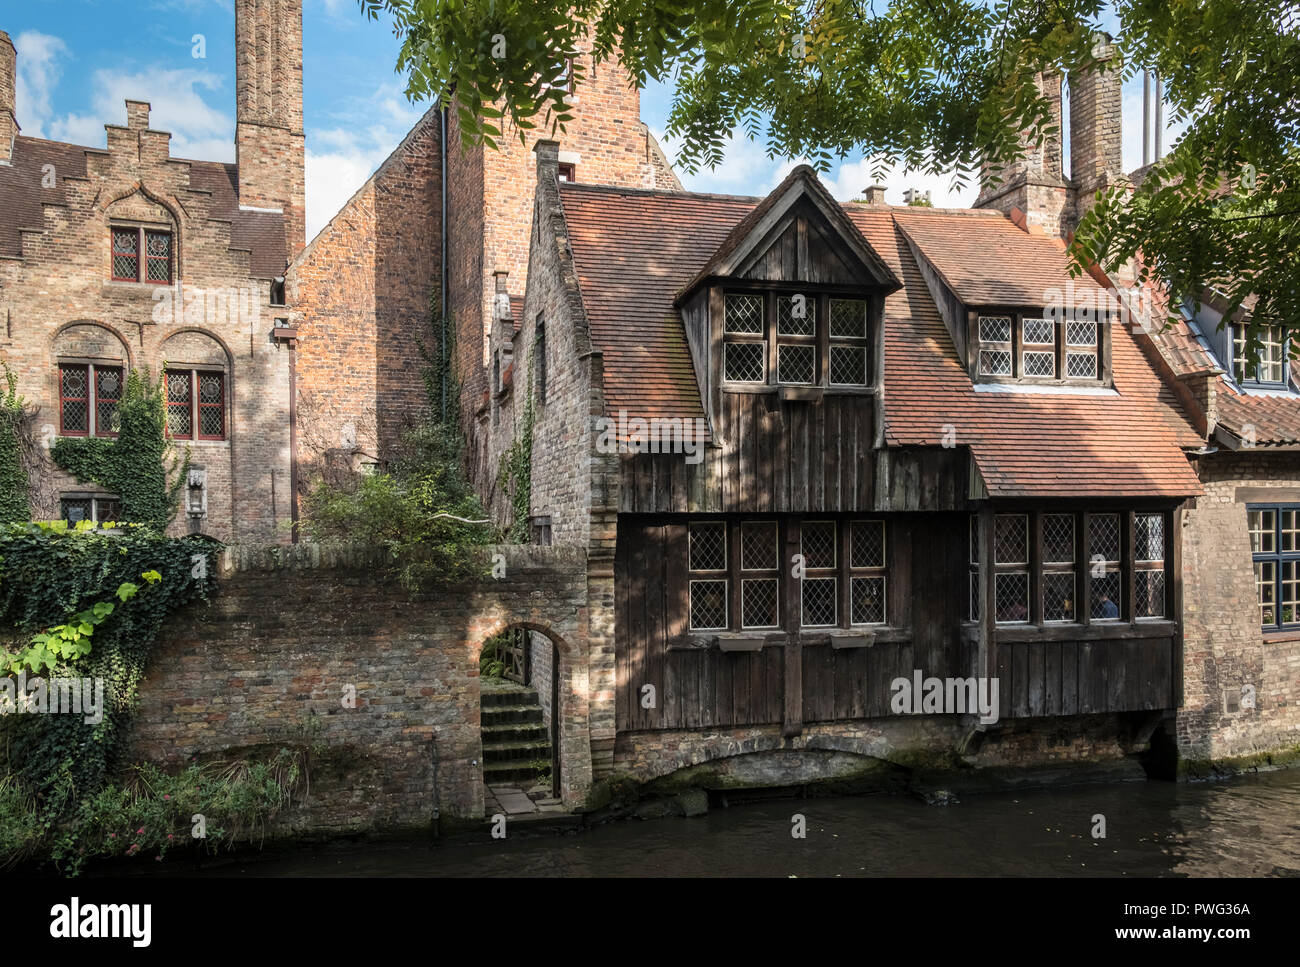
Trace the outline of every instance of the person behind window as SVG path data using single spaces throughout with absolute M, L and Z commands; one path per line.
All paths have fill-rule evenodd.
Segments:
M 1115 602 L 1104 592 L 1100 592 L 1094 602 L 1092 618 L 1101 619 L 1114 619 L 1119 617 L 1119 610 Z

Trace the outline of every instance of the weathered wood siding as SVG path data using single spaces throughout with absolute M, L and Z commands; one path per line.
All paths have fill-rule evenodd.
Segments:
M 740 429 L 721 447 L 706 447 L 701 462 L 690 465 L 682 454 L 625 454 L 621 460 L 620 513 L 760 513 L 946 511 L 967 509 L 970 465 L 965 448 L 905 448 L 877 451 L 871 447 L 873 398 L 829 396 L 819 404 L 777 401 L 771 396 L 752 394 L 723 394 L 725 417 Z

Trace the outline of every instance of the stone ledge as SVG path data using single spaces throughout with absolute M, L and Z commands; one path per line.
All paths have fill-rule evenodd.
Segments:
M 239 573 L 302 572 L 320 570 L 366 570 L 389 563 L 388 551 L 371 545 L 302 543 L 297 545 L 269 544 L 245 544 L 224 546 L 218 553 L 218 577 L 225 577 Z M 581 547 L 498 544 L 484 546 L 480 551 L 486 566 L 491 564 L 493 554 L 501 553 L 505 558 L 507 569 L 526 569 L 582 564 L 586 558 Z

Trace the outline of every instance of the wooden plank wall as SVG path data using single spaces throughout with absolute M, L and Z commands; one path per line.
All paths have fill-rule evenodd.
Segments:
M 1176 708 L 1173 686 L 1174 638 L 1165 636 L 1059 642 L 1055 641 L 999 642 L 997 647 L 1001 718 L 1070 715 Z
M 829 395 L 818 404 L 779 400 L 772 394 L 723 393 L 721 399 L 722 446 L 705 447 L 700 463 L 689 464 L 683 454 L 624 454 L 620 461 L 620 513 L 767 513 L 943 511 L 967 509 L 970 465 L 964 448 L 894 448 L 877 451 L 874 444 L 873 397 Z

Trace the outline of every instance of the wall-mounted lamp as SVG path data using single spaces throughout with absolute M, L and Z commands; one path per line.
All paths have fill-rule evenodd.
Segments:
M 187 484 L 187 508 L 192 533 L 200 533 L 202 526 L 202 521 L 206 516 L 207 493 L 206 484 L 206 470 L 200 467 L 190 467 Z

